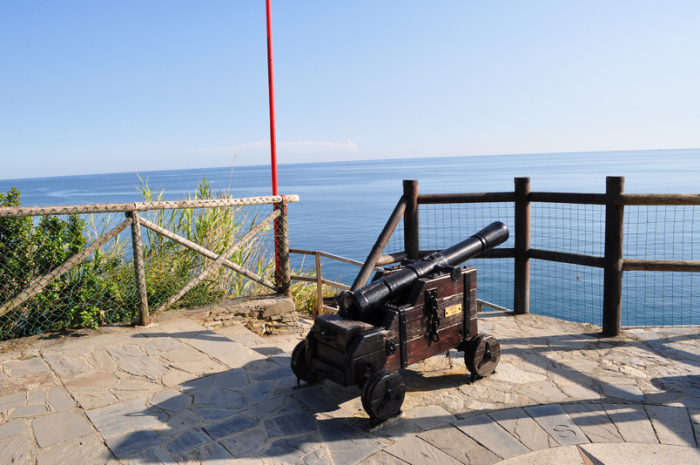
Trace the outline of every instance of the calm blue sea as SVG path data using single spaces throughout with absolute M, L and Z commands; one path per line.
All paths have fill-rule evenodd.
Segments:
M 700 149 L 674 150 L 485 156 L 381 160 L 279 165 L 279 193 L 300 195 L 301 202 L 289 206 L 290 245 L 294 248 L 320 250 L 363 261 L 401 194 L 403 179 L 419 179 L 421 193 L 475 192 L 513 191 L 513 177 L 530 176 L 532 191 L 583 192 L 605 192 L 605 176 L 625 176 L 627 193 L 700 193 Z M 166 200 L 177 200 L 194 191 L 202 176 L 213 182 L 214 188 L 239 196 L 271 195 L 269 166 L 237 166 L 219 168 L 38 178 L 0 180 L 0 191 L 5 192 L 14 186 L 20 190 L 23 205 L 55 205 L 134 202 L 142 200 L 138 194 L 139 174 L 156 191 L 163 191 Z M 324 269 L 331 277 L 351 282 L 357 269 L 344 268 L 328 263 Z M 507 293 L 495 299 L 510 307 Z M 597 315 L 573 318 L 581 320 L 596 319 Z M 475 224 L 474 231 L 465 231 L 465 237 L 482 227 Z

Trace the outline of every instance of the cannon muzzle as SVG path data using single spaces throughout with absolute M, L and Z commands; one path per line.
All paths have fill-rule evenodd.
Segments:
M 420 260 L 415 262 L 396 272 L 372 282 L 353 292 L 344 292 L 340 297 L 340 315 L 365 321 L 375 309 L 401 295 L 402 292 L 410 288 L 415 281 L 448 266 L 457 266 L 489 249 L 505 242 L 510 235 L 507 226 L 500 222 L 495 222 L 463 241 L 440 252 L 434 253 Z

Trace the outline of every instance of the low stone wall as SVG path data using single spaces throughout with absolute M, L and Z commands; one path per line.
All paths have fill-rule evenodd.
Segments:
M 226 299 L 216 304 L 189 310 L 197 315 L 205 327 L 213 329 L 235 325 L 244 325 L 258 334 L 268 334 L 292 331 L 298 328 L 299 315 L 291 298 L 281 295 L 271 295 L 232 300 Z

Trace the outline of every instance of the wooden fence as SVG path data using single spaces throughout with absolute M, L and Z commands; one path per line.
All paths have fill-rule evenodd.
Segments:
M 622 279 L 623 271 L 661 271 L 700 272 L 700 260 L 672 260 L 624 259 L 623 252 L 625 206 L 634 205 L 700 205 L 700 194 L 624 194 L 624 177 L 606 177 L 606 193 L 530 192 L 530 177 L 515 178 L 515 188 L 513 192 L 443 194 L 419 194 L 418 181 L 409 180 L 403 181 L 403 194 L 350 289 L 358 289 L 366 283 L 374 267 L 398 262 L 404 259 L 418 259 L 435 251 L 420 249 L 420 230 L 419 205 L 436 204 L 455 204 L 501 202 L 512 202 L 514 206 L 514 247 L 493 249 L 479 258 L 514 258 L 514 296 L 513 309 L 516 314 L 530 313 L 530 260 L 535 259 L 604 269 L 603 292 L 602 331 L 604 336 L 618 336 L 621 330 Z M 530 209 L 533 202 L 591 205 L 603 205 L 605 212 L 604 255 L 598 256 L 530 248 Z M 394 230 L 402 218 L 404 222 L 404 251 L 386 255 L 382 254 Z
M 12 299 L 0 304 L 0 316 L 7 314 L 44 290 L 50 283 L 68 272 L 90 256 L 125 229 L 130 227 L 132 241 L 134 270 L 139 302 L 140 325 L 148 324 L 150 317 L 144 267 L 144 256 L 141 230 L 142 226 L 202 255 L 211 261 L 207 266 L 193 274 L 189 282 L 157 307 L 155 314 L 170 307 L 222 265 L 276 292 L 288 293 L 291 281 L 287 227 L 287 203 L 300 201 L 297 195 L 279 196 L 242 198 L 228 198 L 203 200 L 167 201 L 115 204 L 100 204 L 36 207 L 0 207 L 0 218 L 12 218 L 57 215 L 123 213 L 127 218 L 102 235 L 82 250 L 72 256 L 62 265 L 31 281 L 28 286 Z M 255 206 L 268 205 L 274 206 L 272 213 L 252 226 L 247 233 L 222 253 L 218 254 L 177 234 L 141 217 L 138 213 L 157 210 L 196 209 Z M 234 253 L 252 240 L 273 223 L 275 232 L 276 268 L 274 283 L 262 276 L 229 260 Z

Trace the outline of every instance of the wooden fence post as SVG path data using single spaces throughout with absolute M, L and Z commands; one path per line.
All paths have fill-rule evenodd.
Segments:
M 404 216 L 404 247 L 409 259 L 417 260 L 419 253 L 419 221 L 418 204 L 417 200 L 419 191 L 418 184 L 418 180 L 403 180 L 403 195 L 407 202 L 406 209 Z
M 132 222 L 131 225 L 132 239 L 133 259 L 137 292 L 140 300 L 139 303 L 140 317 L 139 324 L 144 326 L 150 324 L 150 318 L 147 297 L 147 291 L 145 279 L 145 271 L 141 230 L 139 219 L 139 215 L 137 211 L 127 212 L 127 216 L 131 218 Z
M 323 297 L 323 286 L 322 271 L 321 254 L 318 250 L 315 253 L 316 279 L 317 295 L 316 316 L 320 316 L 324 314 Z
M 278 255 L 277 259 L 276 282 L 279 293 L 291 297 L 291 271 L 289 249 L 288 227 L 287 214 L 287 208 L 286 199 L 282 196 L 283 200 L 275 205 L 275 208 L 279 209 L 281 213 L 279 217 L 275 219 L 275 239 L 277 242 L 277 249 Z
M 621 331 L 622 272 L 623 256 L 624 207 L 614 203 L 624 191 L 624 177 L 606 177 L 606 205 L 605 228 L 604 274 L 603 319 L 603 336 L 614 337 L 619 335 Z
M 515 185 L 515 240 L 514 279 L 514 312 L 517 314 L 527 314 L 530 310 L 530 264 L 529 260 L 530 238 L 530 201 L 528 196 L 530 192 L 530 177 L 519 177 L 514 179 Z

